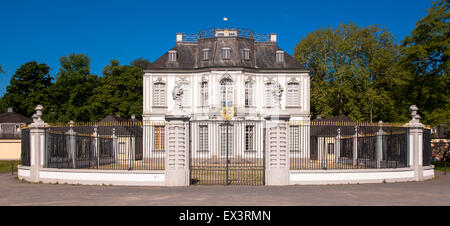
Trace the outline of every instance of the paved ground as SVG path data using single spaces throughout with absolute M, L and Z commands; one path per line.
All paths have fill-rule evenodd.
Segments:
M 121 205 L 143 205 L 147 206 L 154 205 L 183 205 L 206 205 L 255 206 L 288 205 L 286 206 L 321 205 L 343 206 L 350 205 L 375 206 L 380 205 L 396 206 L 415 205 L 450 205 L 450 173 L 444 176 L 442 172 L 436 172 L 436 179 L 422 182 L 393 183 L 381 184 L 340 185 L 308 186 L 261 187 L 213 186 L 197 186 L 172 188 L 168 187 L 135 187 L 113 186 L 88 186 L 45 184 L 33 184 L 20 181 L 10 174 L 0 174 L 0 205 Z

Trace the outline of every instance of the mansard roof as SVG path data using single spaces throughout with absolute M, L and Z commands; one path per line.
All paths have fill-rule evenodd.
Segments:
M 260 41 L 254 38 L 253 33 L 244 35 L 239 34 L 227 37 L 211 35 L 207 36 L 202 36 L 202 30 L 199 36 L 192 41 L 178 40 L 175 46 L 156 60 L 150 65 L 146 67 L 146 70 L 185 69 L 222 68 L 226 67 L 243 68 L 247 68 L 259 70 L 264 69 L 280 69 L 299 70 L 306 71 L 307 69 L 286 52 L 279 48 L 276 41 Z M 230 48 L 230 59 L 222 59 L 222 48 Z M 169 62 L 169 52 L 174 49 L 177 54 L 176 62 Z M 277 51 L 283 51 L 284 59 L 281 63 L 276 61 L 276 55 Z M 209 49 L 210 53 L 210 60 L 203 60 L 203 49 Z M 249 59 L 245 60 L 241 53 L 241 49 L 248 49 L 250 54 Z M 235 30 L 240 32 L 242 30 Z

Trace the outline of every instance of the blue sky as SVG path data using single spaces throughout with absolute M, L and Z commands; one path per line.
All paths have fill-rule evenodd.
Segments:
M 59 57 L 74 53 L 83 53 L 91 58 L 91 73 L 101 75 L 102 69 L 112 59 L 118 59 L 121 64 L 129 64 L 132 60 L 142 57 L 152 62 L 174 45 L 176 33 L 195 33 L 204 28 L 223 27 L 222 17 L 229 17 L 228 26 L 252 29 L 256 34 L 277 33 L 279 46 L 290 54 L 299 40 L 310 32 L 328 26 L 336 27 L 341 23 L 355 22 L 358 26 L 366 26 L 375 24 L 386 27 L 400 41 L 415 28 L 415 23 L 426 15 L 426 11 L 432 4 L 432 0 L 389 0 L 367 1 L 361 0 L 285 1 L 281 0 L 263 1 L 236 1 L 232 0 L 212 1 L 139 1 L 131 0 L 123 1 L 111 0 L 107 1 L 93 0 L 62 1 L 38 0 L 16 0 L 12 1 L 2 0 L 0 7 L 0 64 L 6 73 L 0 75 L 0 95 L 4 94 L 11 77 L 22 64 L 34 60 L 40 63 L 45 63 L 51 67 L 51 75 L 55 75 L 60 68 Z

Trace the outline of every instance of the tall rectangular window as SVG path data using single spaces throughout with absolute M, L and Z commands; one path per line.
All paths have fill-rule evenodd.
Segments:
M 286 94 L 287 100 L 287 106 L 298 106 L 300 105 L 299 96 L 299 83 L 295 82 L 289 82 L 287 86 L 287 96 Z
M 265 93 L 264 97 L 265 101 L 265 106 L 270 107 L 274 105 L 273 94 L 274 84 L 271 82 L 269 82 L 265 84 Z
M 156 82 L 155 84 L 154 82 L 153 97 L 153 102 L 155 106 L 165 106 L 166 104 L 166 88 L 165 83 L 161 82 Z
M 233 150 L 232 146 L 233 134 L 233 126 L 231 125 L 220 125 L 219 130 L 220 128 L 220 154 L 223 156 L 232 156 Z
M 153 150 L 156 151 L 163 151 L 165 148 L 165 127 L 163 126 L 155 126 L 154 129 L 154 133 Z
M 246 125 L 245 128 L 245 151 L 250 152 L 256 151 L 254 145 L 255 141 L 254 140 L 254 126 L 252 125 Z
M 197 151 L 202 152 L 207 152 L 209 150 L 208 145 L 208 126 L 206 125 L 200 125 L 199 128 L 199 150 Z
M 289 139 L 290 137 L 289 144 L 289 150 L 292 152 L 299 152 L 300 150 L 300 126 L 296 125 L 291 125 L 290 128 Z
M 200 106 L 208 106 L 208 82 L 204 81 L 201 83 L 200 90 Z
M 254 106 L 253 95 L 253 91 L 254 83 L 252 82 L 246 82 L 245 85 L 245 106 Z
M 181 83 L 183 91 L 182 100 L 182 106 L 185 107 L 190 107 L 191 100 L 190 91 L 190 86 L 189 82 L 185 81 Z

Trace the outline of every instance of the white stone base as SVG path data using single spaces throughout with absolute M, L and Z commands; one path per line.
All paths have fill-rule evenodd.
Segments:
M 391 169 L 345 170 L 304 170 L 306 171 L 294 170 L 290 170 L 290 185 L 317 185 L 340 184 L 348 184 L 371 183 L 400 182 L 415 181 L 415 171 L 411 168 L 404 168 L 400 169 Z M 434 169 L 430 167 L 423 170 L 424 176 L 424 180 L 434 178 Z
M 71 184 L 90 185 L 115 185 L 138 186 L 165 186 L 165 176 L 164 171 L 140 171 L 104 170 L 97 170 L 65 169 L 42 169 L 39 173 L 39 181 L 45 183 Z M 30 175 L 30 170 L 25 167 L 20 167 L 18 173 L 20 179 L 24 179 L 25 181 L 29 181 Z

